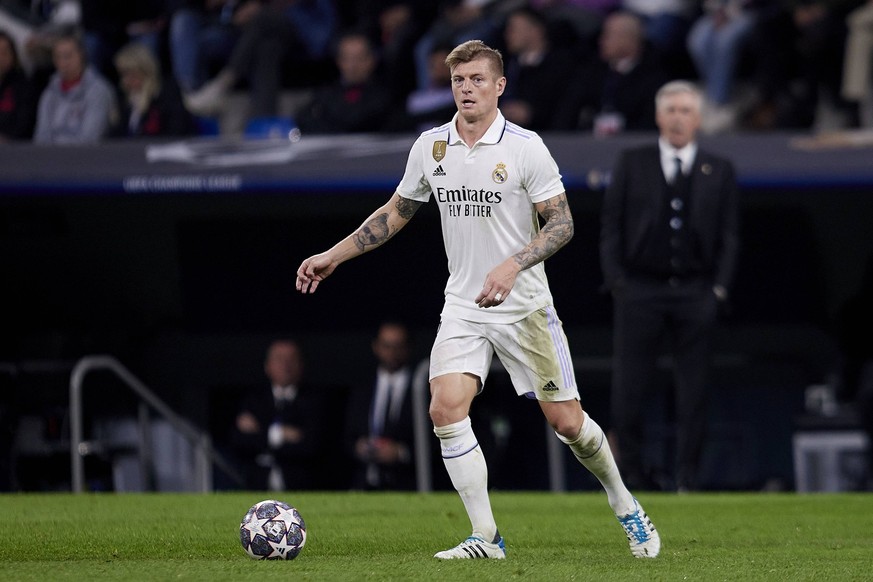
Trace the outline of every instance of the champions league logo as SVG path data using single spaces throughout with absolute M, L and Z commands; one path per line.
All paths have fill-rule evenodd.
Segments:
M 492 178 L 495 183 L 502 184 L 506 182 L 508 178 L 508 175 L 505 164 L 500 161 L 492 173 Z

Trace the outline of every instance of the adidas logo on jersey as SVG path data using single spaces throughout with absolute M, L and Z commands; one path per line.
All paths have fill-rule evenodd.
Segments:
M 441 165 L 438 165 L 436 169 L 434 171 L 432 175 L 435 176 L 446 176 L 446 174 Z
M 544 385 L 542 389 L 545 392 L 556 391 L 560 390 L 554 382 L 550 380 L 547 384 Z

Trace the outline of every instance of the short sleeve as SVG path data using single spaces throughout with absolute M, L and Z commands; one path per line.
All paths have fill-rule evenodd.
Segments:
M 397 188 L 397 193 L 401 196 L 408 199 L 424 202 L 428 201 L 432 193 L 430 185 L 426 178 L 424 173 L 421 153 L 422 149 L 422 136 L 419 136 L 411 148 L 409 154 L 404 174 Z
M 565 190 L 557 164 L 542 140 L 538 135 L 528 141 L 525 147 L 522 158 L 522 165 L 524 172 L 523 185 L 530 199 L 534 203 L 542 202 L 565 192 Z

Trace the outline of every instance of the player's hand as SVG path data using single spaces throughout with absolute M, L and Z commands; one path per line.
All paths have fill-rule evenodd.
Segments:
M 303 261 L 297 271 L 296 289 L 302 293 L 314 293 L 320 282 L 329 276 L 335 269 L 338 264 L 333 261 L 326 252 L 313 256 Z
M 499 305 L 505 301 L 513 288 L 517 275 L 520 269 L 518 265 L 512 257 L 510 257 L 489 272 L 482 289 L 475 299 L 475 301 L 480 308 L 486 308 Z

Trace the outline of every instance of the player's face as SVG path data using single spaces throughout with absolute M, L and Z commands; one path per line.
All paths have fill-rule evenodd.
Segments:
M 495 73 L 487 59 L 482 58 L 457 65 L 452 71 L 452 89 L 456 105 L 460 114 L 466 121 L 471 122 L 488 117 L 496 111 L 499 96 L 503 93 L 506 81 L 505 77 L 499 76 Z
M 700 125 L 700 101 L 690 93 L 678 93 L 665 97 L 658 105 L 656 116 L 656 121 L 662 135 L 674 148 L 681 148 L 693 141 Z

